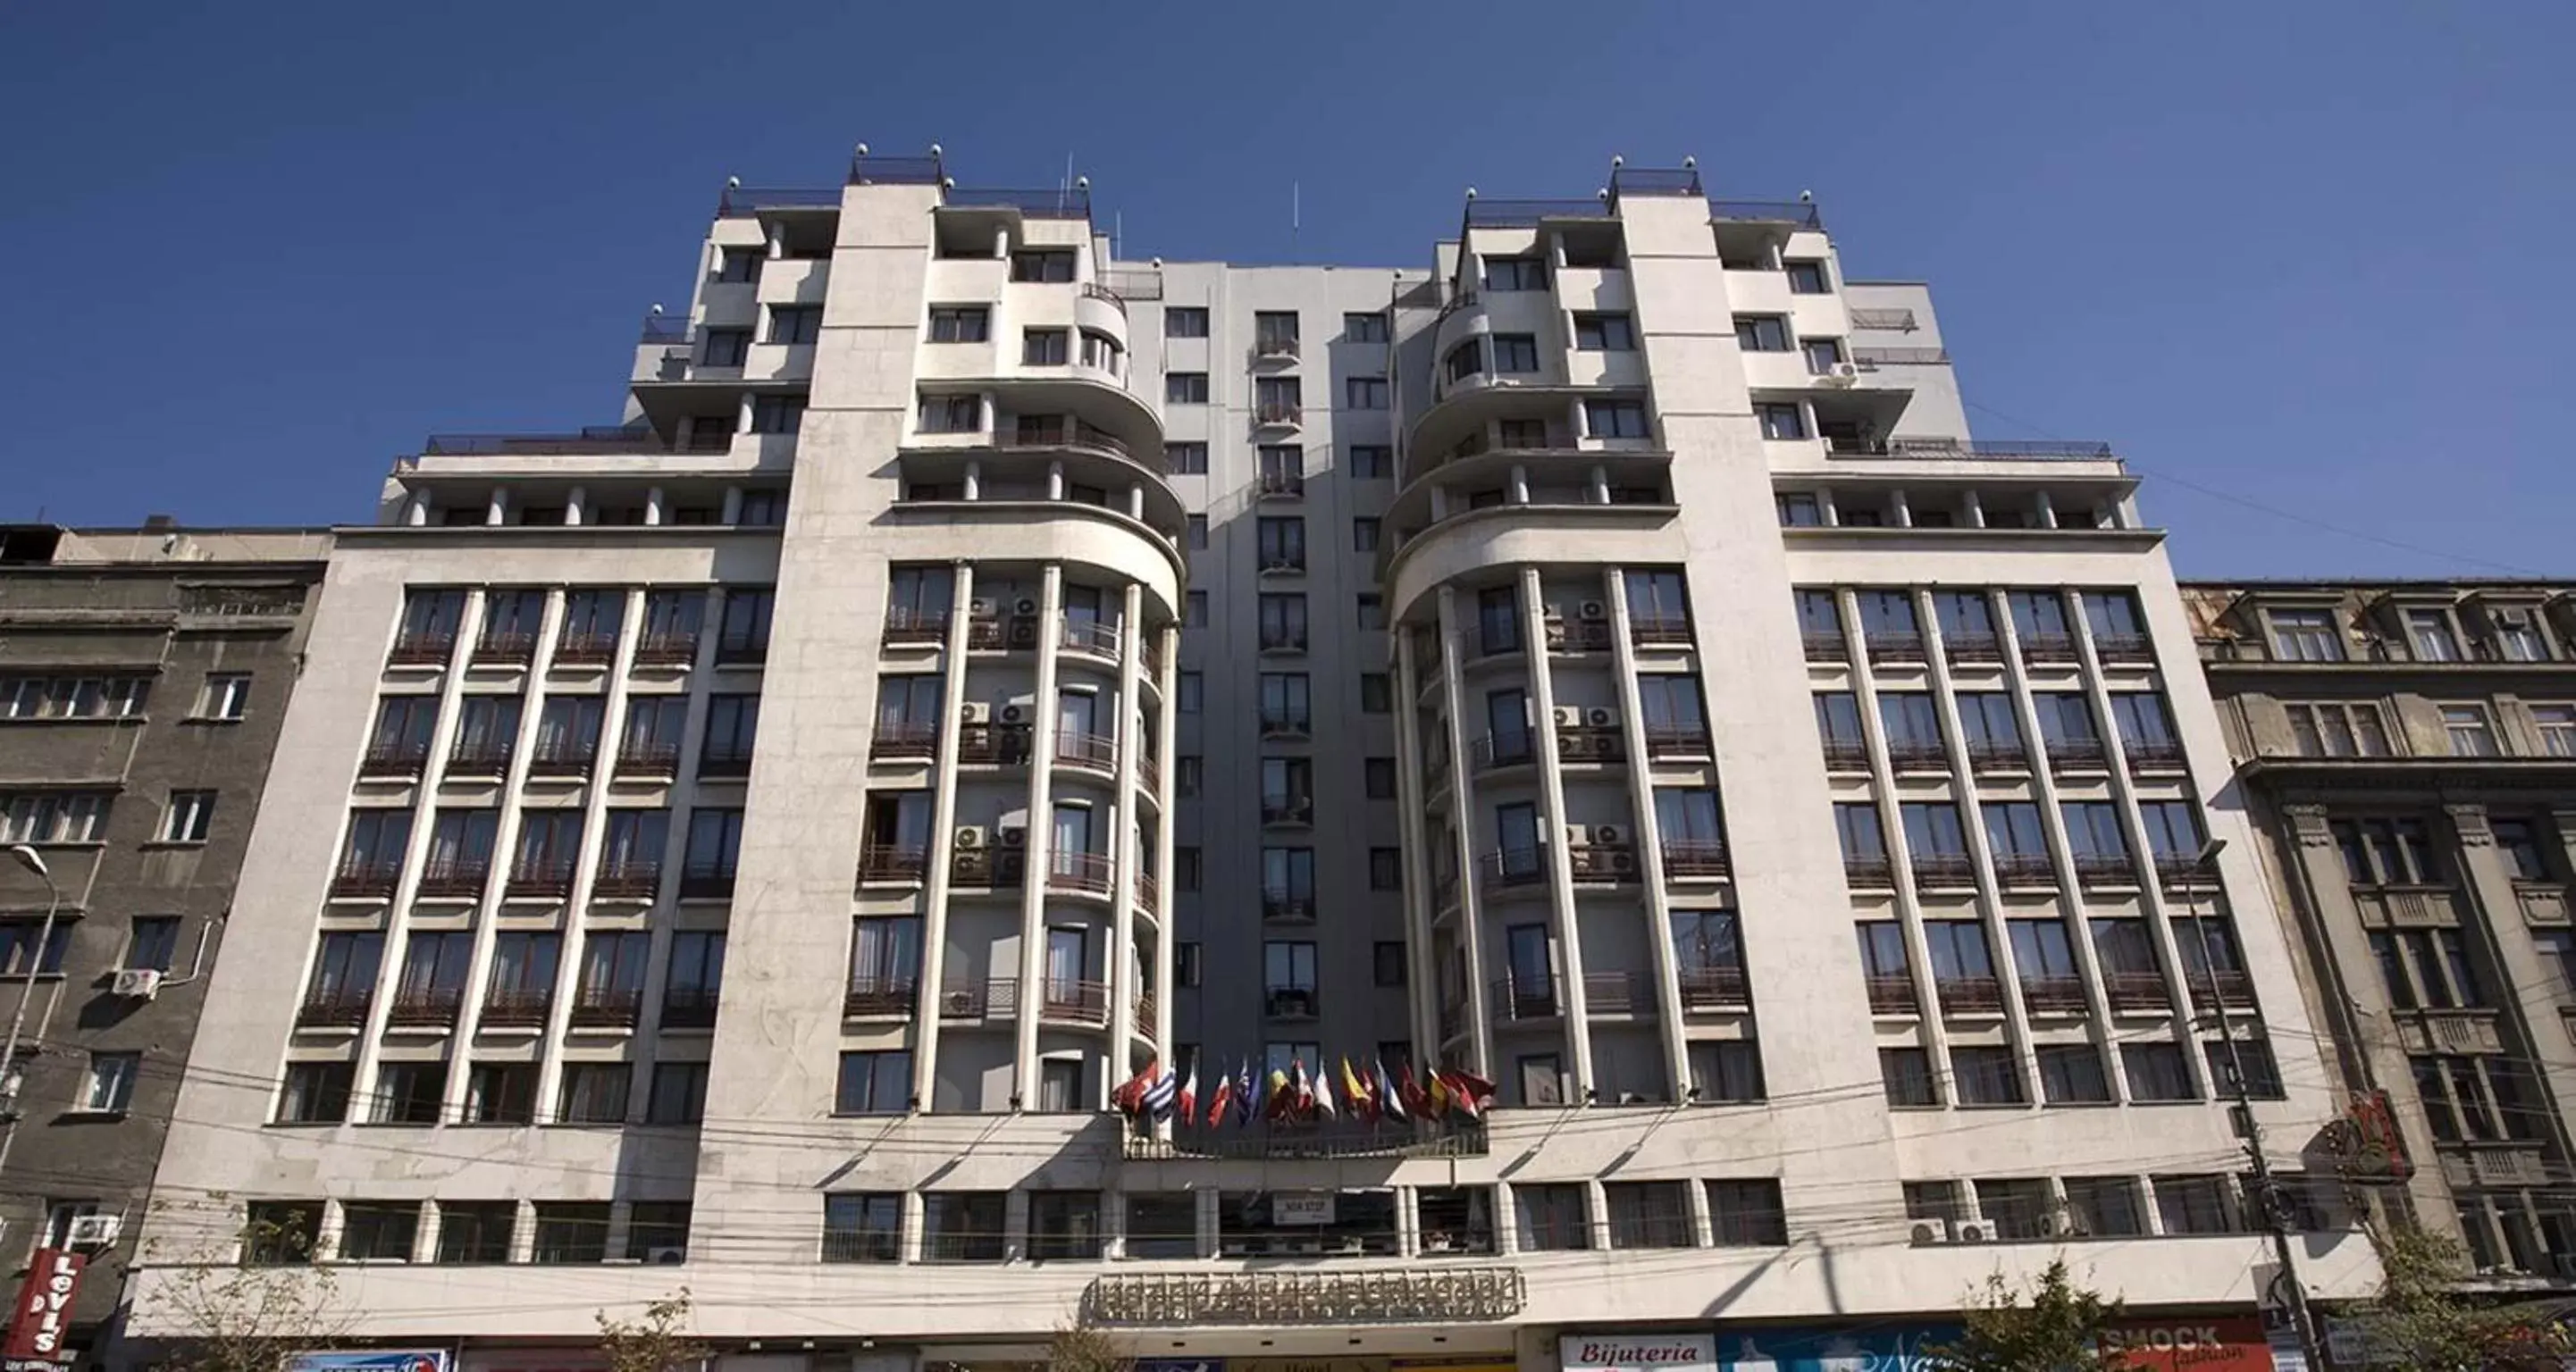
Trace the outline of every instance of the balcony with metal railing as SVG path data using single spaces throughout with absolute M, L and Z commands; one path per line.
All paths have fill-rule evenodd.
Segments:
M 603 863 L 594 877 L 591 899 L 601 902 L 650 902 L 658 895 L 662 867 L 658 861 L 639 860 Z
M 1033 727 L 1025 723 L 966 721 L 960 724 L 957 748 L 959 765 L 992 766 L 1017 766 L 1027 763 L 1033 743 Z
M 1806 631 L 1801 634 L 1805 659 L 1812 663 L 1847 663 L 1850 657 L 1847 640 L 1841 632 Z
M 2044 748 L 2052 775 L 2058 774 L 2107 771 L 2109 765 L 2107 749 L 2100 738 L 2053 738 L 2044 741 Z
M 543 1028 L 551 1007 L 552 991 L 545 988 L 496 988 L 486 993 L 478 1023 L 484 1028 L 531 1029 Z
M 1255 404 L 1254 420 L 1256 428 L 1292 431 L 1302 429 L 1302 405 L 1290 402 L 1272 401 Z M 1302 481 L 1298 489 L 1302 492 Z
M 642 740 L 628 740 L 621 743 L 612 771 L 613 780 L 637 782 L 674 780 L 678 774 L 680 751 L 678 745 Z
M 937 724 L 908 722 L 879 722 L 872 735 L 869 755 L 872 761 L 929 761 L 935 757 L 939 731 Z
M 1115 622 L 1067 616 L 1061 621 L 1059 643 L 1063 649 L 1114 663 L 1119 659 L 1122 641 L 1121 626 Z
M 1505 977 L 1493 980 L 1489 985 L 1489 1005 L 1492 1018 L 1499 1024 L 1557 1018 L 1561 1013 L 1556 985 L 1552 978 L 1520 979 Z
M 2071 665 L 2081 661 L 2076 642 L 2072 635 L 2064 633 L 2043 632 L 2025 634 L 2020 638 L 2021 657 L 2027 663 L 2038 665 Z
M 1643 729 L 1649 759 L 1656 761 L 1678 761 L 1707 760 L 1713 757 L 1713 747 L 1710 735 L 1705 726 L 1696 724 L 1647 725 Z
M 2027 1012 L 2035 1016 L 2082 1016 L 2089 1013 L 2082 980 L 2078 977 L 2025 975 L 2020 980 L 2022 1000 Z
M 1997 852 L 1993 857 L 1993 865 L 1999 884 L 2008 889 L 2033 889 L 2055 887 L 2057 874 L 2054 860 L 2046 854 Z
M 1681 1003 L 1686 1012 L 1718 1012 L 1746 1010 L 1750 1008 L 1749 976 L 1741 966 L 1685 966 L 1677 970 Z
M 1025 848 L 1019 847 L 978 847 L 953 849 L 950 862 L 950 879 L 952 886 L 964 890 L 1019 890 L 1026 882 L 1027 864 Z
M 417 776 L 425 766 L 430 749 L 427 740 L 371 743 L 362 757 L 359 774 L 365 778 L 383 778 Z
M 1637 614 L 1630 617 L 1630 643 L 1639 648 L 1666 649 L 1683 649 L 1692 646 L 1693 639 L 1690 621 L 1686 617 Z
M 1258 478 L 1256 490 L 1258 495 L 1264 498 L 1294 499 L 1303 497 L 1305 486 L 1304 476 L 1298 473 L 1270 471 L 1261 473 Z
M 1479 854 L 1477 862 L 1480 889 L 1492 893 L 1543 887 L 1547 879 L 1546 853 L 1544 849 L 1528 847 L 1506 849 Z
M 647 632 L 639 639 L 633 659 L 635 667 L 666 669 L 691 667 L 695 662 L 699 635 L 694 632 L 661 630 Z
M 389 1005 L 386 1022 L 389 1029 L 453 1029 L 461 1014 L 463 995 L 460 987 L 437 987 L 399 990 Z
M 2229 1010 L 2253 1010 L 2257 1004 L 2250 975 L 2243 970 L 2202 970 L 2187 980 L 2193 1008 L 2199 1013 L 2212 1013 L 2223 1007 Z
M 2000 638 L 1992 633 L 1948 632 L 1943 635 L 1944 658 L 1953 666 L 1989 666 L 2001 664 L 2002 650 Z
M 716 1021 L 721 988 L 675 986 L 666 990 L 660 1014 L 660 1026 L 664 1031 L 710 1029 Z
M 1963 852 L 1917 852 L 1909 856 L 1909 866 L 1917 887 L 1931 889 L 1956 889 L 1973 888 L 1975 884 L 1975 866 L 1969 855 Z
M 1936 978 L 1936 993 L 1943 1014 L 1951 1016 L 2000 1016 L 2003 1012 L 2003 988 L 2000 979 L 1988 977 L 1969 977 Z
M 2122 633 L 2102 633 L 2094 635 L 2094 647 L 2098 659 L 2105 664 L 2122 665 L 2153 665 L 2155 658 L 2151 639 L 2147 635 Z
M 567 632 L 558 640 L 551 660 L 556 667 L 602 667 L 613 661 L 618 643 L 618 634 L 612 632 Z
M 1017 978 L 952 977 L 944 982 L 939 997 L 938 1011 L 942 1021 L 970 1023 L 1016 1019 L 1019 1005 Z
M 1848 885 L 1857 889 L 1891 889 L 1894 884 L 1892 862 L 1884 855 L 1856 855 L 1846 854 L 1843 863 Z
M 626 1030 L 634 1028 L 640 1021 L 641 991 L 632 987 L 584 986 L 577 989 L 568 1013 L 568 1024 L 572 1029 L 594 1030 Z
M 2084 890 L 2137 887 L 2138 881 L 2134 863 L 2127 854 L 2077 853 L 2073 858 L 2076 876 Z
M 2174 740 L 2124 740 L 2121 746 L 2123 755 L 2132 771 L 2140 773 L 2178 773 L 2188 769 L 2182 744 Z
M 356 1029 L 364 1026 L 371 1005 L 372 992 L 365 989 L 331 988 L 308 992 L 299 1004 L 295 1027 L 301 1029 Z
M 388 652 L 387 666 L 400 667 L 444 666 L 451 660 L 457 637 L 453 632 L 433 632 L 407 631 L 398 636 Z
M 1162 784 L 1162 774 L 1160 765 L 1156 759 L 1149 755 L 1140 755 L 1137 761 L 1137 781 L 1142 790 L 1150 796 L 1159 797 Z
M 1864 642 L 1869 661 L 1875 663 L 1920 664 L 1927 660 L 1925 638 L 1918 632 L 1885 630 L 1865 633 Z
M 1262 895 L 1262 916 L 1265 921 L 1284 923 L 1310 923 L 1316 918 L 1315 905 L 1311 889 L 1295 886 L 1265 886 Z
M 1579 654 L 1611 651 L 1615 644 L 1614 626 L 1606 619 L 1577 619 L 1570 622 L 1561 618 L 1550 618 L 1545 621 L 1545 636 L 1547 651 L 1558 654 Z
M 1587 1016 L 1598 1018 L 1651 1018 L 1658 1012 L 1657 995 L 1652 977 L 1634 972 L 1614 971 L 1584 972 L 1582 981 Z
M 1916 1016 L 1921 1012 L 1911 976 L 1878 974 L 1866 976 L 1866 989 L 1871 1010 L 1875 1015 L 1892 1016 Z
M 1262 799 L 1262 820 L 1265 825 L 1292 827 L 1310 826 L 1313 821 L 1313 804 L 1310 796 L 1275 796 L 1265 795 Z
M 856 883 L 861 887 L 884 884 L 901 885 L 918 884 L 927 878 L 928 849 L 920 845 L 885 844 L 871 843 L 862 848 Z
M 480 897 L 488 881 L 490 866 L 488 859 L 470 858 L 433 858 L 424 869 L 417 893 L 426 898 L 472 899 Z
M 1846 739 L 1827 737 L 1822 742 L 1823 759 L 1829 772 L 1860 773 L 1869 770 L 1871 758 L 1865 742 L 1855 739 Z
M 2019 742 L 1972 741 L 1967 745 L 1971 771 L 1980 776 L 2001 774 L 2028 773 L 2030 766 L 2026 748 Z
M 1314 986 L 1285 985 L 1265 987 L 1263 1007 L 1265 1017 L 1272 1020 L 1302 1021 L 1318 1018 L 1320 1011 L 1320 1002 Z
M 910 1018 L 917 1010 L 919 991 L 917 980 L 911 975 L 891 976 L 853 976 L 846 988 L 843 1009 L 844 1019 Z
M 397 888 L 403 867 L 399 860 L 379 861 L 344 859 L 335 869 L 329 893 L 331 899 L 368 900 L 388 900 Z
M 596 740 L 562 739 L 541 739 L 531 753 L 528 773 L 532 778 L 567 779 L 583 779 L 589 776 L 596 762 L 598 749 Z
M 1106 854 L 1058 850 L 1048 854 L 1047 888 L 1054 891 L 1106 896 L 1112 891 L 1112 861 Z
M 691 862 L 684 869 L 678 893 L 682 900 L 730 898 L 734 891 L 736 874 L 732 864 Z
M 1159 909 L 1161 892 L 1159 880 L 1154 874 L 1139 868 L 1134 877 L 1134 898 L 1137 905 L 1148 912 Z
M 889 647 L 936 647 L 944 644 L 951 616 L 946 609 L 923 610 L 906 607 L 893 607 L 888 610 L 881 638 L 882 645 Z
M 1535 734 L 1527 730 L 1481 736 L 1470 743 L 1471 768 L 1479 774 L 1507 767 L 1531 765 L 1536 759 Z
M 2160 973 L 2149 971 L 2106 971 L 2103 977 L 2107 1001 L 2113 1013 L 2132 1014 L 2162 1014 L 2170 1012 L 2171 1002 L 2165 981 Z
M 447 758 L 446 773 L 450 778 L 500 778 L 506 774 L 515 753 L 515 740 L 509 737 L 461 739 L 453 745 Z
M 476 640 L 468 664 L 478 667 L 524 667 L 533 661 L 537 640 L 535 633 L 495 629 L 484 633 Z
M 1890 739 L 1886 746 L 1891 768 L 1899 772 L 1942 772 L 1948 770 L 1949 760 L 1946 746 L 1937 739 L 1905 739 Z
M 2161 888 L 2172 893 L 2213 892 L 2218 888 L 2217 874 L 2195 854 L 2158 852 L 2151 856 Z
M 1110 736 L 1067 730 L 1058 733 L 1055 738 L 1055 760 L 1059 766 L 1082 769 L 1103 775 L 1114 775 L 1116 768 L 1116 740 Z
M 1144 989 L 1137 992 L 1131 1003 L 1131 1008 L 1135 1032 L 1141 1036 L 1152 1037 L 1158 1020 L 1158 1007 L 1155 993 L 1150 989 Z
M 1109 1018 L 1111 988 L 1105 981 L 1049 978 L 1041 982 L 1040 1016 L 1042 1020 L 1097 1028 L 1106 1026 Z
M 576 869 L 573 859 L 536 858 L 524 859 L 513 864 L 504 888 L 505 899 L 562 899 L 570 895 Z

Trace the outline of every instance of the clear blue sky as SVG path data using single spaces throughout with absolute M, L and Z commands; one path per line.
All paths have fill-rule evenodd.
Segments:
M 388 462 L 434 430 L 540 429 L 614 420 L 636 320 L 651 301 L 680 301 L 719 183 L 831 185 L 855 140 L 892 152 L 940 141 L 969 185 L 1054 184 L 1069 152 L 1138 256 L 1424 265 L 1471 183 L 1490 195 L 1588 195 L 1613 151 L 1652 165 L 1695 152 L 1714 190 L 1754 198 L 1814 189 L 1855 276 L 1931 279 L 1982 436 L 2109 438 L 2150 475 L 2143 497 L 2190 575 L 2471 574 L 2508 567 L 2574 575 L 2576 373 L 2562 340 L 2576 316 L 2576 92 L 2572 0 L 2464 3 L 1848 4 L 991 4 L 289 3 L 210 6 L 15 3 L 0 11 L 0 243 L 14 319 L 0 344 L 0 517 L 111 524 L 166 510 L 193 524 L 364 521 Z M 2393 549 L 2234 503 L 2191 486 L 2433 550 Z M 1303 241 L 1289 237 L 1290 183 L 1302 184 Z

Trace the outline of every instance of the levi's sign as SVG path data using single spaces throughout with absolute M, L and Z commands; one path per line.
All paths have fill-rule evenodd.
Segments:
M 13 1314 L 5 1345 L 0 1345 L 0 1357 L 13 1361 L 72 1362 L 65 1344 L 71 1321 L 71 1307 L 87 1260 L 86 1255 L 69 1249 L 41 1248 L 35 1252 Z
M 1666 1369 L 1713 1369 L 1717 1366 L 1713 1334 L 1650 1333 L 1634 1335 L 1565 1335 L 1560 1340 L 1560 1356 L 1563 1372 L 1662 1372 Z

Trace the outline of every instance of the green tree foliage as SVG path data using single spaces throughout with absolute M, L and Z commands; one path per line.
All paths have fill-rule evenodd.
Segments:
M 631 1322 L 612 1319 L 604 1310 L 597 1312 L 601 1352 L 611 1372 L 690 1372 L 711 1355 L 712 1349 L 689 1332 L 693 1297 L 684 1286 L 674 1294 L 648 1303 L 640 1316 Z
M 2100 1334 L 2122 1314 L 2122 1305 L 2076 1283 L 2062 1258 L 2052 1262 L 2026 1292 L 2016 1290 L 1999 1272 L 1989 1275 L 1983 1288 L 1970 1294 L 1965 1315 L 1965 1331 L 1957 1341 L 1925 1349 L 1926 1363 L 1949 1372 L 2114 1372 L 2131 1366 L 2122 1353 L 2100 1349 Z
M 2371 1364 L 2439 1372 L 2478 1368 L 2482 1372 L 2557 1372 L 2576 1347 L 2545 1308 L 2528 1303 L 2494 1303 L 2463 1292 L 2459 1284 L 2469 1275 L 2464 1252 L 2456 1240 L 2400 1221 L 2371 1233 L 2384 1274 L 2379 1293 L 2359 1318 Z

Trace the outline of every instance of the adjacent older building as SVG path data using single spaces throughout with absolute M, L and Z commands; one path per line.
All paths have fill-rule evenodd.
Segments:
M 0 1085 L 0 1221 L 5 1221 L 13 1290 L 31 1250 L 71 1250 L 86 1260 L 60 1361 L 92 1355 L 119 1307 L 125 1268 L 143 1221 L 218 944 L 298 667 L 309 596 L 321 576 L 330 538 L 322 531 L 96 530 L 0 527 L 0 847 L 0 1005 L 19 1055 Z
M 395 468 L 376 524 L 342 530 L 163 1183 L 240 1203 L 155 1228 L 173 1256 L 255 1229 L 248 1257 L 346 1262 L 347 1337 L 506 1363 L 685 1284 L 708 1337 L 793 1369 L 1022 1362 L 1077 1318 L 1155 1355 L 1602 1365 L 1643 1328 L 1679 1367 L 1939 1327 L 1984 1270 L 2032 1271 L 2063 1248 L 2145 1317 L 2246 1316 L 2274 1268 L 2225 1103 L 2241 1061 L 2254 1117 L 2292 1160 L 2339 1112 L 2162 548 L 2107 446 L 1989 442 L 1970 434 L 1927 288 L 1851 278 L 1812 203 L 1711 200 L 1694 169 L 1620 170 L 1597 197 L 1468 201 L 1427 271 L 1120 261 L 1090 220 L 1089 190 L 980 191 L 929 159 L 860 156 L 842 187 L 725 193 L 686 310 L 647 321 L 621 424 L 563 434 L 437 438 Z M 2294 1177 L 2299 1282 L 2326 1296 L 2365 1289 L 2367 1249 Z M 186 1332 L 159 1265 L 136 1301 L 147 1336 Z
M 2355 1166 L 2407 1186 L 2395 1200 L 2461 1237 L 2480 1276 L 2505 1285 L 2576 1278 L 2576 1185 L 2568 1139 L 2576 1076 L 2576 936 L 2570 924 L 2571 844 L 2576 844 L 2576 622 L 2567 582 L 2262 582 L 2185 586 L 2206 672 L 2307 960 L 2315 1020 L 2329 1033 L 2344 1086 L 2366 1102 L 2385 1092 L 2404 1147 L 2392 1166 L 2384 1149 L 2364 1149 Z

